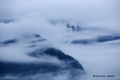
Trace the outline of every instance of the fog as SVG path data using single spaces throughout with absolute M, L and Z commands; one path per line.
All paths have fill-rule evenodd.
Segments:
M 81 80 L 102 80 L 100 79 L 107 80 L 116 80 L 120 79 L 120 62 L 119 64 L 120 58 L 120 51 L 119 49 L 120 45 L 120 40 L 113 41 L 100 43 L 88 44 L 87 45 L 81 44 L 70 44 L 71 41 L 75 39 L 91 39 L 97 37 L 101 35 L 119 35 L 120 33 L 120 1 L 118 0 L 64 0 L 57 0 L 59 1 L 53 0 L 8 0 L 0 0 L 0 42 L 13 38 L 24 33 L 29 33 L 27 34 L 35 33 L 39 34 L 44 38 L 48 40 L 49 41 L 42 44 L 48 44 L 53 46 L 61 50 L 65 53 L 72 56 L 73 57 L 79 61 L 83 66 L 87 74 L 81 78 L 83 79 Z M 15 46 L 11 45 L 10 45 L 6 47 L 1 47 L 0 50 L 0 60 L 5 61 L 28 62 L 45 61 L 44 59 L 40 60 L 33 58 L 27 56 L 26 53 L 38 48 L 38 47 L 32 49 L 32 50 L 25 46 L 29 46 L 29 42 L 28 44 L 20 43 Z M 78 32 L 77 32 L 67 28 L 66 25 L 68 23 L 71 25 L 75 25 L 79 24 L 79 26 L 84 29 Z M 66 75 L 62 75 L 54 77 L 53 80 L 66 80 L 67 73 Z M 105 77 L 93 77 L 93 75 L 113 75 L 115 76 L 111 78 Z M 55 58 L 52 60 L 56 62 L 55 63 L 61 64 L 62 63 Z M 40 78 L 39 74 L 35 76 Z M 43 47 L 40 43 L 36 45 L 40 45 Z M 11 57 L 15 57 L 14 59 Z M 24 59 L 20 58 L 24 57 Z
M 67 45 L 57 46 L 59 45 L 55 46 L 58 47 L 64 52 L 69 54 L 75 58 L 80 61 L 80 62 L 84 67 L 87 73 L 88 74 L 84 76 L 83 79 L 84 80 L 97 80 L 95 79 L 99 80 L 103 79 L 104 80 L 119 80 L 120 73 L 119 72 L 120 68 L 119 70 L 120 64 L 119 65 L 120 56 L 119 52 L 120 52 L 119 48 L 120 46 L 118 45 L 111 44 L 107 44 L 103 43 L 105 44 L 101 44 L 87 45 Z M 93 77 L 93 75 L 112 75 L 116 76 L 114 78 L 102 77 Z

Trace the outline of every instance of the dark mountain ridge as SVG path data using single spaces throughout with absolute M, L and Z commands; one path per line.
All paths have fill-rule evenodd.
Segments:
M 53 75 L 51 76 L 57 76 L 65 73 L 66 72 L 67 72 L 69 76 L 68 77 L 72 79 L 78 77 L 86 73 L 85 72 L 85 71 L 81 64 L 75 59 L 72 57 L 64 53 L 60 50 L 53 47 L 48 47 L 50 46 L 44 47 L 39 47 L 39 46 L 32 51 L 27 53 L 26 55 L 29 57 L 31 57 L 39 60 L 44 59 L 43 61 L 39 62 L 40 61 L 26 62 L 28 63 L 24 62 L 8 61 L 0 60 L 0 78 L 3 78 L 8 75 L 15 76 L 17 76 L 19 78 L 23 78 L 25 77 L 34 75 L 39 74 L 45 74 L 49 73 Z M 44 44 L 44 42 L 48 40 L 45 39 L 43 38 L 38 34 L 30 35 L 26 34 L 28 35 L 22 35 L 22 37 L 19 37 L 12 39 L 1 42 L 2 47 L 7 47 L 9 46 L 7 45 L 11 45 L 8 47 L 10 47 L 13 45 L 19 44 L 22 45 L 21 41 L 24 42 L 23 44 L 28 43 L 26 44 L 31 44 L 31 45 L 35 44 L 36 45 L 40 45 L 37 43 L 42 43 L 43 46 Z M 55 60 L 57 60 L 61 63 L 55 63 L 54 60 L 50 60 L 56 58 Z M 48 60 L 48 62 L 46 61 L 44 60 Z M 45 57 L 46 55 L 47 57 L 47 58 Z M 26 47 L 29 48 L 31 47 Z M 4 54 L 6 54 L 5 52 Z M 33 47 L 34 49 L 34 46 Z M 49 62 L 50 61 L 52 62 Z

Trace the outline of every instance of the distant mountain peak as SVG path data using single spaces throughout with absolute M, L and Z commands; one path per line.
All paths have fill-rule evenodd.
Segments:
M 6 40 L 0 43 L 5 46 L 6 45 L 8 45 L 14 43 L 22 43 L 20 42 L 25 43 L 32 43 L 44 41 L 47 39 L 41 37 L 39 34 L 31 34 L 26 33 L 22 34 L 18 36 L 8 40 Z

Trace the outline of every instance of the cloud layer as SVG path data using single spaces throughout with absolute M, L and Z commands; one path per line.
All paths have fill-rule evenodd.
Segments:
M 81 45 L 65 44 L 70 42 L 75 39 L 91 39 L 95 37 L 97 37 L 101 35 L 119 35 L 120 33 L 120 5 L 120 0 L 56 0 L 25 0 L 0 0 L 0 42 L 6 40 L 24 33 L 38 33 L 45 38 L 50 41 L 53 45 L 54 46 L 60 49 L 64 52 L 70 55 L 71 55 L 80 61 L 88 74 L 84 79 L 88 80 L 92 79 L 90 80 L 97 79 L 92 77 L 93 74 L 97 75 L 101 74 L 110 75 L 115 75 L 115 79 L 114 77 L 113 80 L 119 78 L 119 68 L 120 66 L 119 61 L 120 57 L 119 52 L 120 52 L 119 47 L 120 41 L 114 41 L 109 43 L 104 43 L 98 44 L 100 43 L 85 45 Z M 9 53 L 6 49 L 10 51 L 12 55 L 9 56 L 14 57 L 16 56 L 16 59 L 19 59 L 17 55 L 27 57 L 22 54 L 18 53 L 19 54 L 15 54 L 18 49 L 14 50 L 15 47 L 6 47 L 5 49 L 1 48 L 0 51 L 1 56 L 0 59 L 2 59 L 6 60 L 7 56 L 5 55 L 9 55 Z M 68 29 L 67 30 L 66 24 L 68 23 L 71 25 L 75 25 L 79 24 L 82 29 L 83 27 L 83 30 L 79 32 L 74 32 Z M 17 47 L 21 50 L 19 52 L 29 51 L 28 49 L 24 50 L 22 46 L 24 44 L 20 44 L 21 47 Z M 61 79 L 65 79 L 67 75 L 63 75 Z M 61 74 L 60 76 L 54 78 L 56 79 L 61 78 Z M 11 57 L 7 59 L 14 61 Z M 26 57 L 29 59 L 27 60 L 33 60 L 30 58 Z M 57 24 L 51 24 L 52 22 Z

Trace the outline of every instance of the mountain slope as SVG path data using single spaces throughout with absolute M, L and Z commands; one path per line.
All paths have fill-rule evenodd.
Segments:
M 36 79 L 40 76 L 45 79 L 46 79 L 45 75 L 52 75 L 48 77 L 51 79 L 56 76 L 64 75 L 68 74 L 67 79 L 78 79 L 76 78 L 86 73 L 85 72 L 85 71 L 81 64 L 75 59 L 72 57 L 62 52 L 61 50 L 54 48 L 54 46 L 52 46 L 50 42 L 43 38 L 38 34 L 23 34 L 15 38 L 1 42 L 1 47 L 2 49 L 0 55 L 0 78 L 5 79 L 6 79 L 6 75 L 8 79 L 9 78 L 8 75 L 13 76 L 16 78 L 14 79 L 22 78 L 29 79 L 33 79 L 33 77 L 31 76 L 40 75 L 36 77 Z M 41 76 L 41 75 L 43 75 L 45 76 Z

